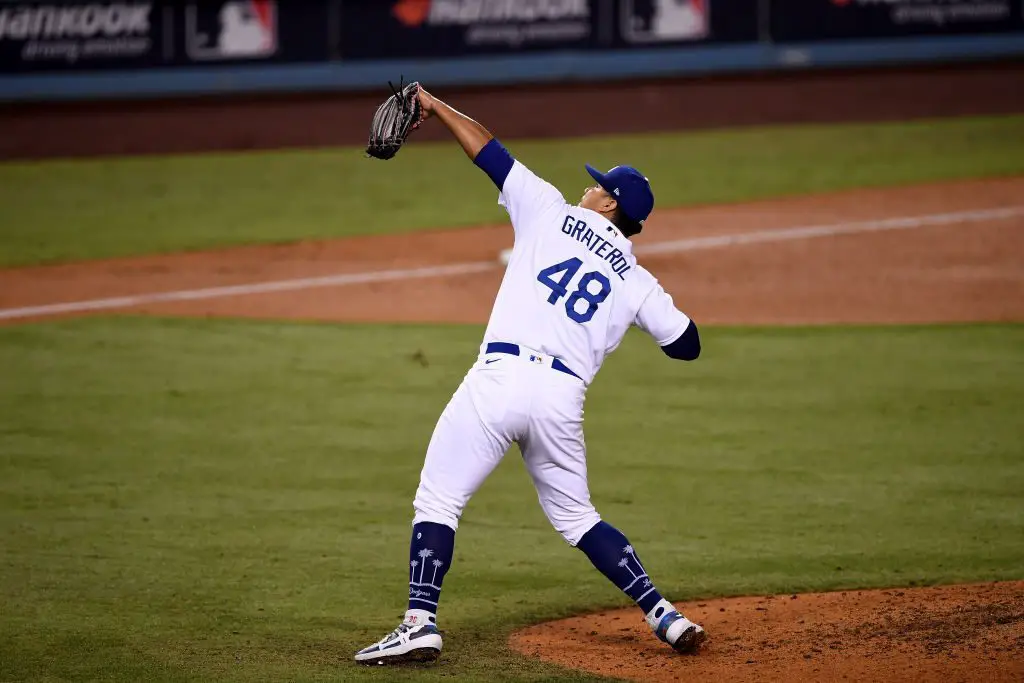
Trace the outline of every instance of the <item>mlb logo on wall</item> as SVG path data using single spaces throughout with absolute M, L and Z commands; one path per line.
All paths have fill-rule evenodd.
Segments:
M 691 41 L 701 40 L 708 37 L 710 32 L 710 0 L 623 0 L 621 22 L 623 38 L 630 43 L 645 43 Z
M 203 60 L 259 59 L 273 56 L 278 51 L 277 3 L 272 0 L 237 0 L 225 2 L 209 2 L 189 3 L 185 9 L 186 52 L 192 60 Z

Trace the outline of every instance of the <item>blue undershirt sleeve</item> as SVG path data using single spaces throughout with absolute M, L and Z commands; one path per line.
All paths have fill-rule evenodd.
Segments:
M 665 354 L 674 359 L 689 361 L 698 358 L 701 348 L 699 335 L 696 324 L 691 320 L 681 336 L 671 343 L 661 347 Z
M 481 150 L 474 160 L 474 164 L 487 173 L 487 174 L 501 192 L 505 181 L 514 166 L 514 159 L 505 147 L 496 139 L 492 138 Z

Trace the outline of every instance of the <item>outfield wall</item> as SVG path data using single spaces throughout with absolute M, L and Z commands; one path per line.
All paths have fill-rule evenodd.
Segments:
M 158 97 L 234 93 L 321 92 L 375 89 L 402 75 L 438 85 L 494 85 L 747 72 L 765 72 L 828 67 L 962 61 L 1024 56 L 1024 3 L 1017 0 L 625 0 L 306 0 L 298 4 L 265 0 L 182 2 L 175 0 L 108 2 L 31 2 L 0 0 L 0 101 L 36 101 Z

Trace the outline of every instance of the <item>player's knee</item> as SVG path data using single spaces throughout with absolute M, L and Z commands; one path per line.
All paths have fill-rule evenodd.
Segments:
M 602 519 L 594 507 L 590 506 L 585 508 L 560 511 L 556 514 L 549 514 L 549 520 L 557 532 L 572 546 L 576 546 L 580 539 Z
M 447 526 L 454 530 L 458 530 L 459 515 L 455 514 L 448 510 L 417 506 L 414 505 L 414 515 L 413 524 L 417 524 L 423 522 L 430 522 Z
M 444 525 L 456 530 L 464 507 L 459 501 L 452 498 L 437 495 L 427 491 L 420 487 L 414 499 L 413 505 L 414 509 L 414 524 L 422 522 L 431 522 Z

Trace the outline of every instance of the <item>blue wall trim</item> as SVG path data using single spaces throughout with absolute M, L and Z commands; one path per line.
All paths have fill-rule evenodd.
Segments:
M 0 76 L 0 101 L 48 101 L 116 98 L 142 98 L 229 93 L 313 92 L 380 89 L 400 75 L 435 86 L 591 81 L 612 78 L 688 75 L 802 68 L 955 61 L 1024 56 L 1024 33 L 981 36 L 906 38 L 895 40 L 861 40 L 783 45 L 767 43 L 622 51 L 541 53 L 511 56 L 489 56 L 459 59 L 409 60 L 169 69 L 17 75 Z

